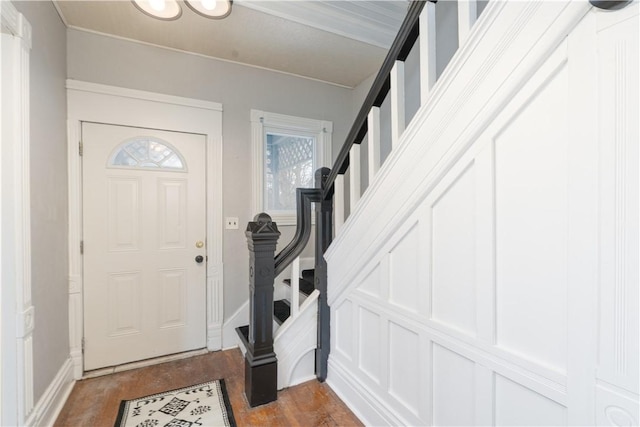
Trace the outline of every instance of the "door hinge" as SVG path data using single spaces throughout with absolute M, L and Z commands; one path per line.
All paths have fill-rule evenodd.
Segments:
M 83 156 L 83 142 L 81 141 L 79 141 L 79 156 Z
M 84 243 L 82 240 L 80 243 L 80 254 L 83 254 L 84 252 Z
M 84 337 L 83 337 L 81 341 L 81 350 L 84 354 L 86 343 L 86 341 Z

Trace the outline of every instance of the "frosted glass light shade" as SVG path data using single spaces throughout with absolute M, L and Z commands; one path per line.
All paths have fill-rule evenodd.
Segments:
M 227 17 L 231 11 L 232 0 L 186 0 L 185 2 L 187 6 L 197 13 L 205 17 L 215 19 L 221 19 Z
M 165 20 L 174 20 L 180 17 L 182 13 L 182 9 L 176 0 L 132 0 L 133 4 L 144 13 L 155 18 Z

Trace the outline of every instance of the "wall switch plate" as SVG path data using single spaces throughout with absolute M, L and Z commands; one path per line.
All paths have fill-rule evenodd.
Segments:
M 226 217 L 225 220 L 225 228 L 228 229 L 238 229 L 239 227 L 239 219 L 236 217 Z

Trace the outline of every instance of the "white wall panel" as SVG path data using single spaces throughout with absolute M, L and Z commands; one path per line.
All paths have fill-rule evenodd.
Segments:
M 393 304 L 414 312 L 418 311 L 419 303 L 416 297 L 419 293 L 419 282 L 421 278 L 419 274 L 419 268 L 421 261 L 418 256 L 419 254 L 419 244 L 418 225 L 413 225 L 394 247 L 389 253 L 390 272 L 389 300 Z
M 514 382 L 500 375 L 496 375 L 495 380 L 495 424 L 503 426 L 555 426 L 566 425 L 566 408 L 550 399 L 528 388 Z
M 353 344 L 354 340 L 353 333 L 353 317 L 352 302 L 346 299 L 335 311 L 334 320 L 335 324 L 340 325 L 340 328 L 334 330 L 335 349 L 349 360 L 352 360 L 353 356 Z
M 556 70 L 495 136 L 496 245 L 497 293 L 496 297 L 497 343 L 508 350 L 561 371 L 566 369 L 567 347 L 567 246 L 568 208 L 567 203 L 568 161 L 567 102 L 568 84 L 566 68 L 563 66 Z
M 376 297 L 381 297 L 381 276 L 380 278 L 381 271 L 380 264 L 377 264 L 373 269 L 363 280 L 359 286 L 358 289 L 363 292 Z
M 403 406 L 416 415 L 417 415 L 420 407 L 420 366 L 419 335 L 413 331 L 393 322 L 389 322 L 389 393 L 397 399 Z
M 433 384 L 432 399 L 433 417 L 432 424 L 440 426 L 469 426 L 475 424 L 475 375 L 474 362 L 444 347 L 434 343 L 433 347 L 432 378 Z
M 476 277 L 475 204 L 475 168 L 471 164 L 438 198 L 431 207 L 432 224 L 431 229 L 432 242 L 431 247 L 431 262 L 432 274 L 431 281 L 432 319 L 471 335 L 476 335 L 476 302 L 475 291 Z
M 361 306 L 359 310 L 358 341 L 358 350 L 359 368 L 369 376 L 369 378 L 379 384 L 381 380 L 381 363 L 382 359 L 380 346 L 381 330 L 381 320 L 379 315 Z

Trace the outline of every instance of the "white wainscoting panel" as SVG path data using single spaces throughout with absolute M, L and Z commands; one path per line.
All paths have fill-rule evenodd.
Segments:
M 492 138 L 495 145 L 496 241 L 496 296 L 497 344 L 505 349 L 539 361 L 561 372 L 566 371 L 567 349 L 567 294 L 568 164 L 567 100 L 568 86 L 566 66 L 562 63 L 547 76 L 543 69 L 540 77 L 545 78 L 538 87 L 532 90 L 531 96 L 516 103 L 514 115 L 508 110 L 505 126 Z
M 440 78 L 361 199 L 359 205 L 327 251 L 332 344 L 327 381 L 366 425 L 637 425 L 640 352 L 638 347 L 640 150 L 638 142 L 638 1 L 618 12 L 596 10 L 583 2 L 490 2 L 463 45 Z
M 361 371 L 368 375 L 371 380 L 379 385 L 382 371 L 381 366 L 382 357 L 380 346 L 380 340 L 382 323 L 379 315 L 364 307 L 360 307 L 359 311 L 358 328 L 358 365 Z
M 452 426 L 473 425 L 475 421 L 475 362 L 457 353 L 437 344 L 432 345 L 432 370 L 433 386 L 432 403 L 433 413 L 432 424 L 440 426 Z
M 476 241 L 475 168 L 472 163 L 447 187 L 439 195 L 436 190 L 436 199 L 430 207 L 431 227 L 431 293 L 432 309 L 431 318 L 447 326 L 461 331 L 472 336 L 476 335 Z
M 362 281 L 358 288 L 360 291 L 370 295 L 376 297 L 380 298 L 382 294 L 382 286 L 381 267 L 378 263 L 374 268 Z
M 496 425 L 507 426 L 521 426 L 525 425 L 546 426 L 558 426 L 567 424 L 567 417 L 566 408 L 558 403 L 524 386 L 502 376 L 496 374 L 495 381 L 495 421 Z
M 419 269 L 420 263 L 418 258 L 419 252 L 419 243 L 418 226 L 411 226 L 411 227 L 396 245 L 391 250 L 389 254 L 389 267 L 390 271 L 389 290 L 389 301 L 400 308 L 414 312 L 418 312 L 419 306 L 419 301 L 416 297 L 419 293 Z
M 349 361 L 353 361 L 353 346 L 354 342 L 353 331 L 353 315 L 352 302 L 348 300 L 345 300 L 335 309 L 334 314 L 335 318 L 334 323 L 340 325 L 340 329 L 333 331 L 331 337 L 335 343 L 334 347 L 336 351 L 340 353 L 343 357 Z
M 389 373 L 389 391 L 390 395 L 396 398 L 398 402 L 415 415 L 419 415 L 420 401 L 420 379 L 418 374 L 421 361 L 419 347 L 419 335 L 413 331 L 408 329 L 403 326 L 393 322 L 389 322 L 389 361 L 388 365 Z

